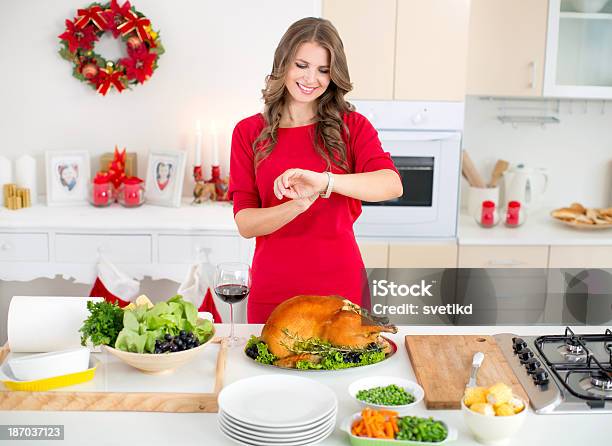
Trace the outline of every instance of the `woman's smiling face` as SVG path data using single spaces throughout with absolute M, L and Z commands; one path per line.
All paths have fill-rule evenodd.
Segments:
M 307 103 L 314 101 L 324 93 L 330 82 L 330 55 L 327 49 L 314 42 L 305 42 L 299 46 L 294 60 L 288 69 L 285 81 L 285 85 L 293 100 L 298 102 Z

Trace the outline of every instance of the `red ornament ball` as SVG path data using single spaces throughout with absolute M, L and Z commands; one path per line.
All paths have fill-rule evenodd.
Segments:
M 83 66 L 81 71 L 83 75 L 86 79 L 91 79 L 95 77 L 98 73 L 98 68 L 96 64 L 89 62 L 91 63 L 88 63 Z
M 141 46 L 142 42 L 140 38 L 136 36 L 130 36 L 127 40 L 127 44 L 130 48 L 134 50 L 138 50 Z

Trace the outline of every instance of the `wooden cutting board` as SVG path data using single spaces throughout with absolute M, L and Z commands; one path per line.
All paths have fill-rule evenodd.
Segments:
M 425 402 L 427 409 L 460 409 L 460 402 L 470 375 L 473 354 L 479 351 L 485 353 L 485 358 L 478 372 L 477 385 L 488 387 L 498 382 L 502 382 L 511 386 L 515 394 L 528 401 L 527 396 L 496 343 L 495 339 L 489 336 L 449 335 L 445 336 L 429 335 L 410 335 L 405 337 L 405 343 L 412 366 L 418 381 L 425 391 Z

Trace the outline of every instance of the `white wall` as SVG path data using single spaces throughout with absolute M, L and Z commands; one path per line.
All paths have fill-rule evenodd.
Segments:
M 112 92 L 103 97 L 71 76 L 72 66 L 57 54 L 60 45 L 57 36 L 63 32 L 65 19 L 73 16 L 88 1 L 76 0 L 3 0 L 0 18 L 0 154 L 14 158 L 25 152 L 37 157 L 41 191 L 44 191 L 44 150 L 89 150 L 94 173 L 98 167 L 98 156 L 113 149 L 116 144 L 138 153 L 140 175 L 145 171 L 147 150 L 192 150 L 196 118 L 200 118 L 205 132 L 213 118 L 223 123 L 225 128 L 220 157 L 223 175 L 227 175 L 230 130 L 238 120 L 261 110 L 260 91 L 271 66 L 274 49 L 287 27 L 298 18 L 319 14 L 319 1 L 182 0 L 178 1 L 138 0 L 131 3 L 151 20 L 154 29 L 159 31 L 166 53 L 160 57 L 159 67 L 149 81 L 121 94 Z M 185 186 L 185 193 L 190 195 L 191 187 Z M 205 155 L 206 166 L 211 160 Z M 190 151 L 188 165 L 193 157 Z
M 507 101 L 482 99 L 468 96 L 466 103 L 463 147 L 469 152 L 481 174 L 488 180 L 497 159 L 505 159 L 510 162 L 548 168 L 550 181 L 544 201 L 547 206 L 561 207 L 577 201 L 591 207 L 612 206 L 612 101 L 588 101 L 561 101 L 558 116 L 561 123 L 548 125 L 544 128 L 539 126 L 520 124 L 515 129 L 509 124 L 502 124 L 497 118 L 503 111 L 498 107 L 514 107 L 505 111 L 506 114 L 538 114 L 524 109 L 546 106 L 546 101 Z M 549 114 L 554 114 L 555 101 L 548 101 Z M 462 186 L 468 184 L 462 179 Z
M 138 0 L 131 2 L 151 20 L 155 30 L 159 30 L 166 53 L 161 56 L 158 68 L 149 81 L 121 94 L 109 93 L 105 98 L 72 77 L 72 65 L 56 54 L 60 46 L 57 36 L 64 31 L 64 21 L 89 2 L 81 0 L 1 0 L 0 22 L 0 154 L 13 159 L 24 153 L 34 155 L 38 162 L 39 189 L 44 192 L 44 150 L 88 150 L 92 159 L 92 173 L 98 169 L 98 156 L 113 149 L 116 143 L 139 155 L 139 173 L 142 178 L 148 150 L 189 150 L 188 165 L 192 164 L 195 120 L 201 119 L 205 133 L 212 118 L 225 124 L 220 156 L 223 175 L 227 175 L 230 130 L 238 120 L 261 110 L 260 98 L 265 76 L 271 68 L 273 52 L 286 28 L 297 19 L 320 14 L 319 0 L 294 1 L 274 0 L 253 1 L 245 0 Z M 42 279 L 26 283 L 0 282 L 0 344 L 6 339 L 5 324 L 9 298 L 16 294 L 47 295 L 86 295 L 91 288 L 58 278 L 54 280 Z M 157 300 L 175 292 L 177 284 L 167 281 L 153 281 L 146 279 L 140 289 Z M 119 47 L 104 43 L 105 55 L 113 58 Z M 184 194 L 190 195 L 192 182 L 188 174 Z M 210 157 L 204 155 L 205 169 L 209 173 Z

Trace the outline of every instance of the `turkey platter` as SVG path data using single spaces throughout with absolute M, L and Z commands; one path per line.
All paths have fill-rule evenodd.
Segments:
M 260 363 L 286 368 L 308 370 L 333 370 L 373 364 L 382 361 L 395 352 L 397 348 L 391 341 L 381 336 L 382 332 L 397 333 L 396 326 L 381 324 L 358 306 L 339 296 L 324 296 L 302 295 L 292 298 L 282 303 L 272 312 L 265 325 L 259 338 L 254 336 L 248 342 L 245 351 L 247 356 Z

